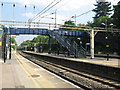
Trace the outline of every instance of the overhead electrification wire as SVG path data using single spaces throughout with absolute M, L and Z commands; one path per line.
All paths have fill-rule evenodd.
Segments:
M 86 12 L 76 16 L 76 18 L 89 13 L 93 10 L 90 10 Z
M 60 6 L 55 9 L 57 10 L 70 2 L 70 0 L 68 0 Z M 68 3 L 68 1 L 69 1 L 69 2 Z
M 55 0 L 53 1 L 48 5 L 41 11 L 35 16 L 34 17 L 29 19 L 28 21 L 34 19 L 36 17 L 45 10 L 57 0 Z
M 52 13 L 45 15 L 39 18 L 52 18 L 50 17 L 46 17 L 54 14 L 56 13 Z M 40 21 L 40 20 L 39 19 L 39 21 Z
M 83 13 L 79 15 L 73 16 L 63 20 L 61 21 L 64 21 L 71 18 L 77 18 L 86 14 L 90 13 L 92 10 L 90 10 L 88 11 Z
M 45 13 L 49 10 L 60 2 L 63 0 L 61 0 L 59 1 L 46 10 L 37 17 L 34 19 L 34 20 L 39 17 Z
M 37 16 L 30 20 L 31 21 L 32 21 L 39 17 L 45 13 L 56 5 L 62 1 L 63 0 L 60 0 L 54 4 L 46 10 L 40 14 L 37 15 Z
M 56 5 L 62 1 L 63 0 L 61 0 L 59 1 L 49 8 L 40 15 L 39 16 L 39 17 L 45 13 Z

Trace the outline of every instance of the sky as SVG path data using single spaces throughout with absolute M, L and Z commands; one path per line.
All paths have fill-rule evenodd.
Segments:
M 0 20 L 7 20 L 26 21 L 31 18 L 32 18 L 42 10 L 48 5 L 52 2 L 54 1 L 53 5 L 54 4 L 60 1 L 60 0 L 0 0 L 0 3 L 3 3 L 3 6 L 0 7 L 0 11 L 1 15 L 0 16 Z M 96 0 L 61 0 L 61 1 L 60 3 L 59 3 L 55 6 L 49 10 L 44 14 L 40 17 L 47 15 L 45 18 L 38 18 L 34 21 L 40 20 L 40 22 L 54 23 L 56 21 L 53 19 L 48 19 L 50 18 L 54 18 L 55 16 L 55 14 L 51 15 L 49 14 L 56 12 L 57 23 L 63 24 L 65 20 L 70 20 L 75 21 L 75 19 L 70 17 L 77 15 L 75 16 L 77 16 L 82 14 L 86 12 L 95 8 L 94 5 L 96 2 Z M 88 13 L 76 18 L 76 24 L 82 23 L 80 24 L 85 24 L 89 21 L 92 21 L 95 14 L 95 13 L 91 11 L 91 12 Z M 31 39 L 36 36 L 21 35 L 19 37 L 18 35 L 16 39 L 18 44 L 26 40 Z M 120 0 L 107 0 L 107 1 L 112 3 L 112 5 L 116 5 L 116 3 Z M 15 7 L 13 7 L 13 4 L 15 4 Z M 26 9 L 25 7 L 26 4 Z M 34 8 L 35 5 L 35 10 Z M 101 0 L 103 1 L 105 0 Z

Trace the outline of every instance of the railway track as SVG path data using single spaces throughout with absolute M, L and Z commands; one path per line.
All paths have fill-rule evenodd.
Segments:
M 33 62 L 39 65 L 52 72 L 62 77 L 63 78 L 64 78 L 80 87 L 86 90 L 86 89 L 90 90 L 95 89 L 107 89 L 116 90 L 120 88 L 120 86 L 119 82 L 110 80 L 96 76 L 91 75 L 86 73 L 80 72 L 76 70 L 71 69 L 64 66 L 53 63 L 43 60 L 39 58 L 39 55 L 35 54 L 37 55 L 30 54 L 29 52 L 29 54 L 24 52 L 23 54 L 23 52 L 19 52 L 19 54 L 23 56 Z

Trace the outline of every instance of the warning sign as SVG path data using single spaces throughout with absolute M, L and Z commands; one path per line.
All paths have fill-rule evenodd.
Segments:
M 0 46 L 2 46 L 2 42 L 0 42 Z

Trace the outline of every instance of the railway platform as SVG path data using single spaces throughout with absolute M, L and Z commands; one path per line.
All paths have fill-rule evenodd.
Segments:
M 37 54 L 45 56 L 56 57 L 54 58 L 59 58 L 67 60 L 77 61 L 90 63 L 95 64 L 109 66 L 116 67 L 120 67 L 120 59 L 113 58 L 109 58 L 108 62 L 107 59 L 108 58 L 100 57 L 96 57 L 93 59 L 89 58 L 91 57 L 84 58 L 80 58 L 68 57 L 64 57 L 66 56 L 62 54 L 58 55 L 54 54 L 42 53 L 36 53 Z M 36 52 L 25 51 L 27 52 L 34 53 Z
M 0 62 L 0 89 L 5 88 L 81 88 L 61 78 L 37 65 L 33 63 L 21 56 L 17 53 L 13 52 L 12 54 L 12 58 L 11 60 L 7 60 L 5 64 L 1 59 Z

